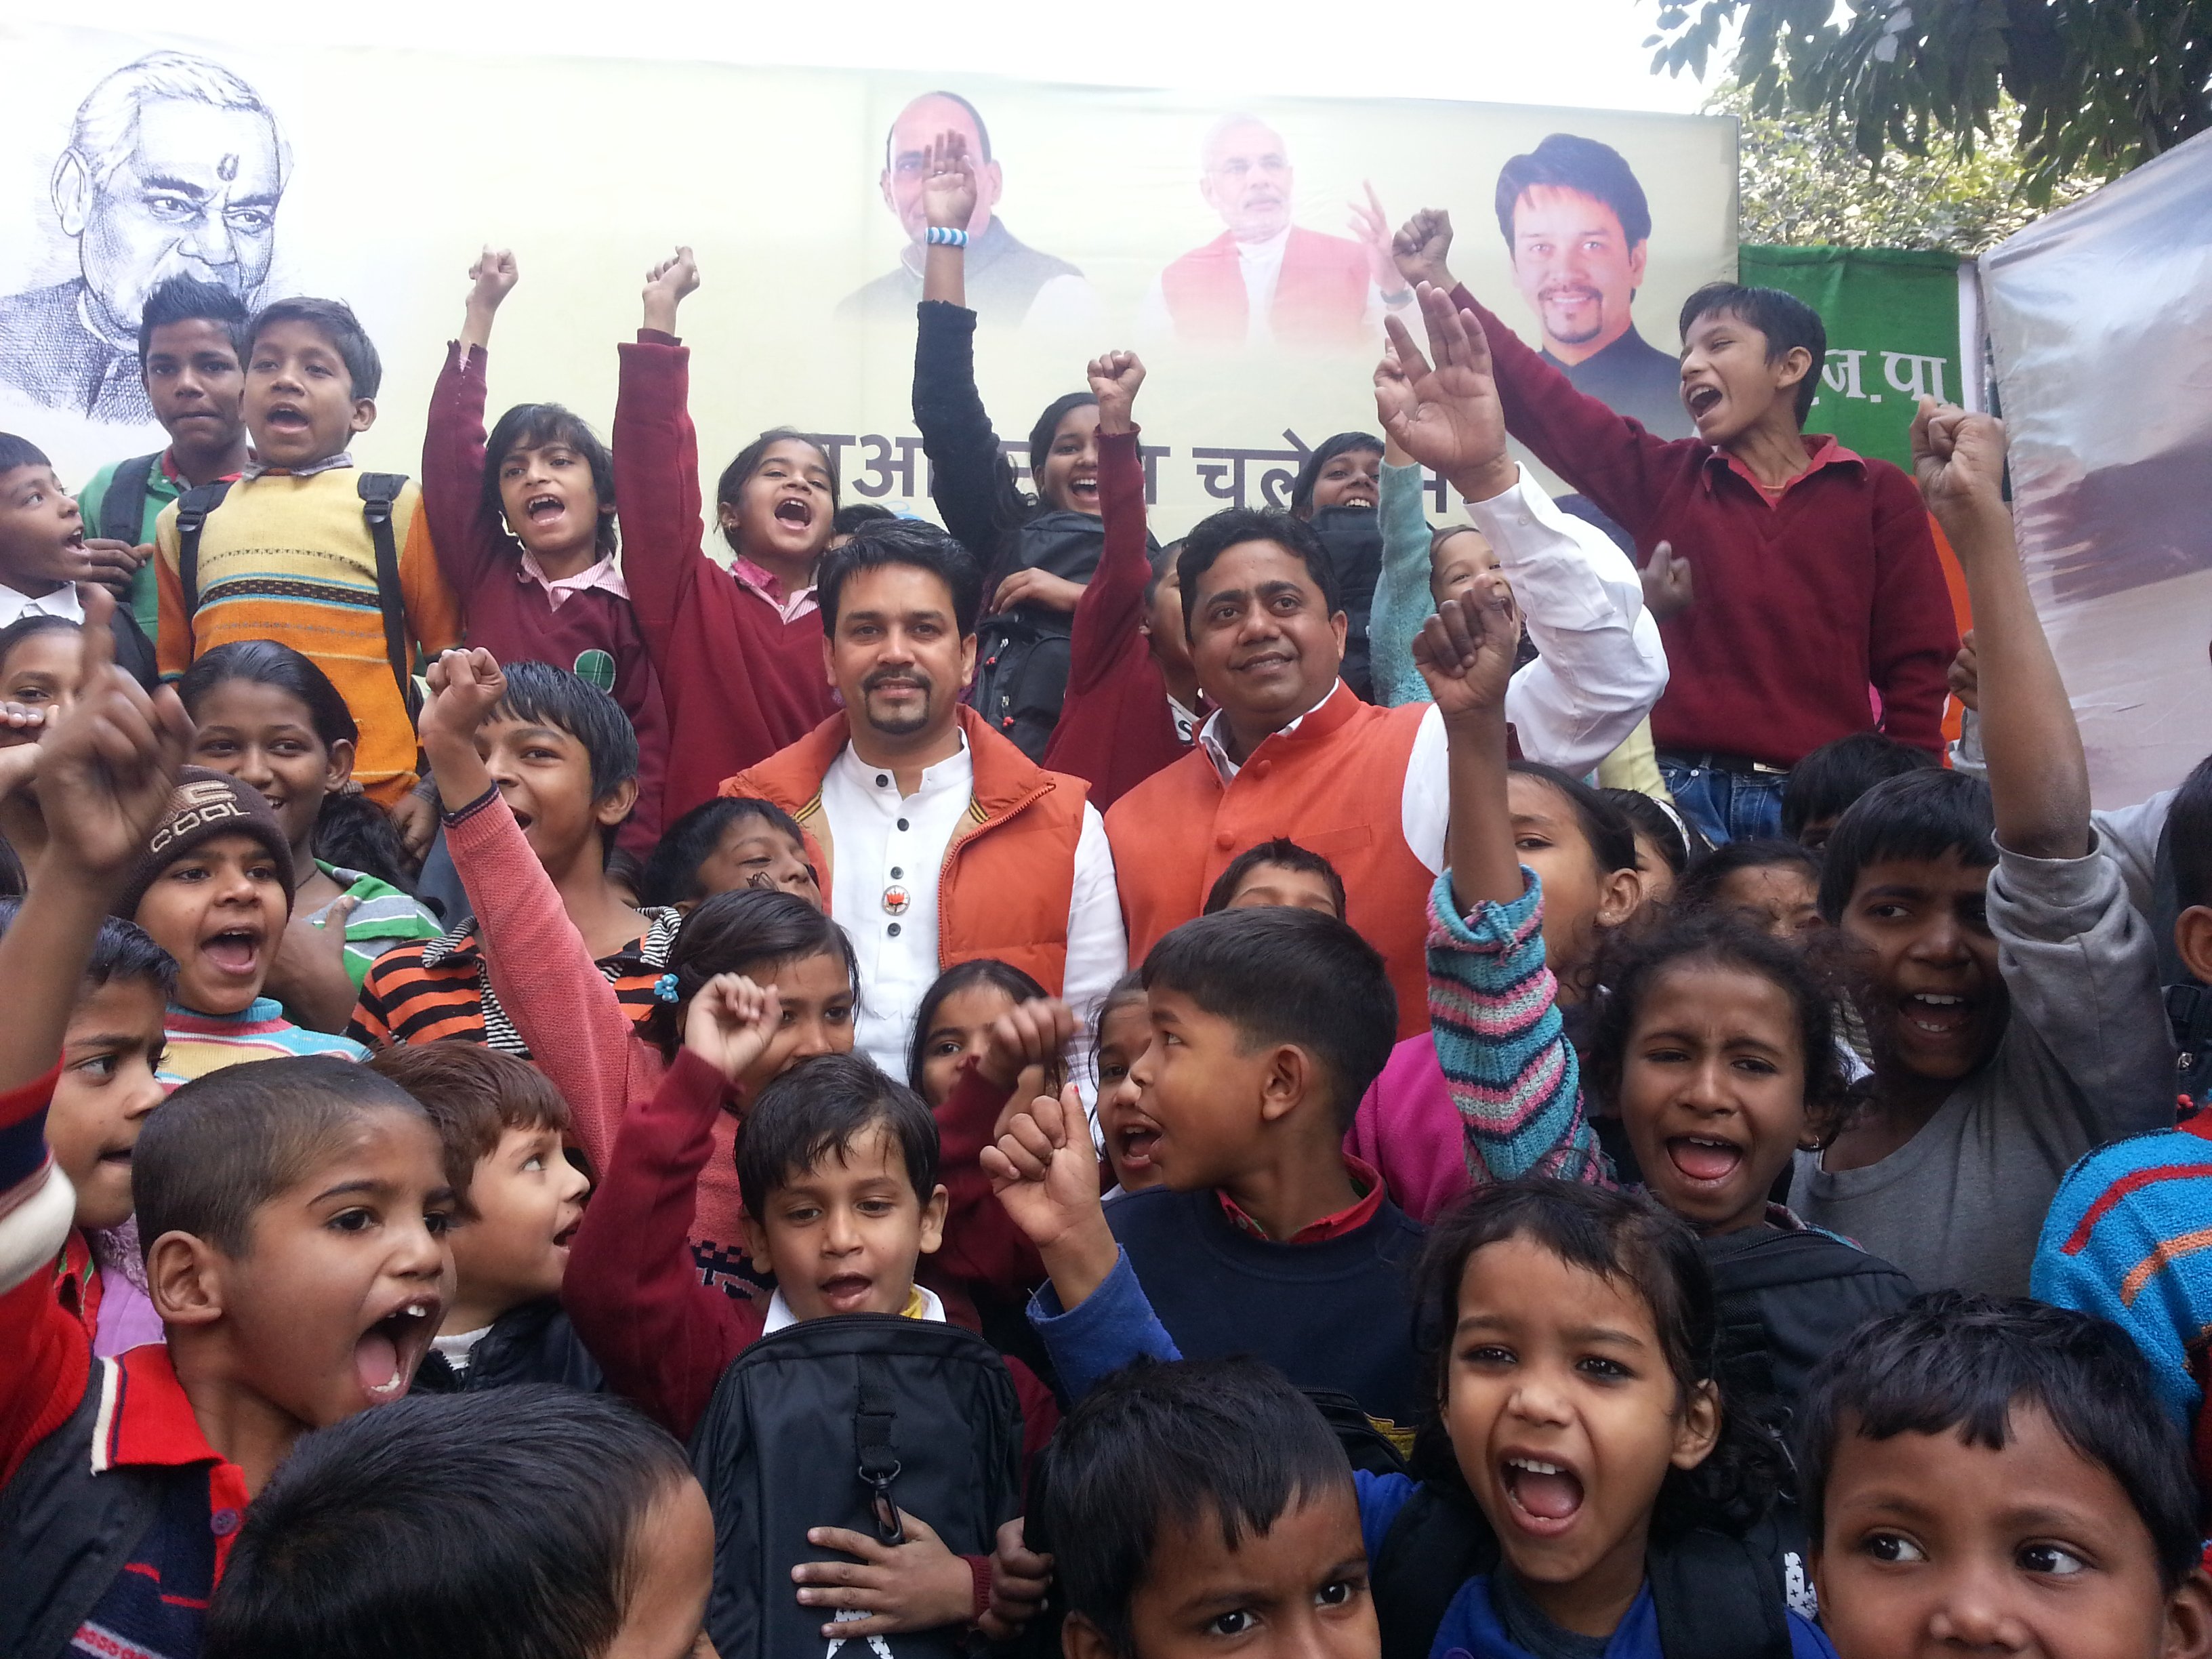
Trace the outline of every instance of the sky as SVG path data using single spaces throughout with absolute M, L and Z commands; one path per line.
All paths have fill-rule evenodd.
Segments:
M 490 4 L 483 0 L 380 0 L 374 5 L 303 6 L 295 0 L 228 0 L 223 7 L 198 9 L 183 31 L 209 40 L 421 46 L 444 51 L 625 57 L 874 69 L 944 70 L 1053 82 L 1305 95 L 1397 96 L 1678 112 L 1694 112 L 1706 92 L 1694 79 L 1652 75 L 1647 47 L 1657 0 L 1426 0 L 1418 6 L 1376 7 L 1345 0 L 1129 0 L 1071 5 L 1046 0 L 958 0 L 955 5 L 856 0 L 769 8 L 751 0 L 659 0 L 649 7 L 573 0 Z M 180 29 L 174 0 L 102 0 L 100 27 L 164 33 Z M 15 16 L 70 25 L 88 21 L 82 0 L 10 0 Z

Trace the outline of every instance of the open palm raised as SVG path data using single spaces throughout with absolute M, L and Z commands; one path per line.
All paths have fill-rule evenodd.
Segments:
M 1415 460 L 1436 471 L 1469 500 L 1487 500 L 1510 486 L 1518 472 L 1507 451 L 1504 415 L 1492 373 L 1488 343 L 1472 313 L 1455 309 L 1447 293 L 1425 283 L 1417 291 L 1426 326 L 1431 354 L 1425 356 L 1396 317 L 1385 319 L 1390 343 L 1374 377 L 1379 420 L 1390 437 Z

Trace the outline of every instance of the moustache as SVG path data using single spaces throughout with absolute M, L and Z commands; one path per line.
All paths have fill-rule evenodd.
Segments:
M 933 689 L 932 681 L 927 677 L 907 671 L 880 670 L 865 678 L 862 683 L 862 690 L 872 692 L 890 686 L 908 687 L 926 693 Z

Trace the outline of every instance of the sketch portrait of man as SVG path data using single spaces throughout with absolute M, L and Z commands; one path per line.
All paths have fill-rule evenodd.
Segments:
M 60 232 L 75 244 L 78 272 L 63 282 L 0 298 L 0 380 L 48 408 L 73 410 L 100 422 L 143 424 L 153 418 L 137 368 L 137 337 L 144 297 L 159 282 L 180 274 L 222 286 L 252 305 L 271 265 L 276 222 L 290 160 L 275 117 L 254 89 L 231 70 L 203 58 L 167 51 L 151 53 L 107 75 L 83 99 L 49 185 Z

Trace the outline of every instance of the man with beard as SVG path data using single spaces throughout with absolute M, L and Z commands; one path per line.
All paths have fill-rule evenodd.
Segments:
M 184 275 L 228 289 L 251 307 L 270 267 L 276 213 L 289 161 L 272 115 L 253 88 L 222 65 L 187 54 L 160 51 L 115 71 L 95 86 L 77 110 L 69 143 L 52 173 L 52 199 L 63 231 L 76 243 L 81 274 L 51 286 L 0 298 L 0 378 L 47 408 L 70 409 L 102 422 L 149 425 L 155 417 L 141 373 L 138 334 L 145 298 L 164 279 Z
M 1651 217 L 1644 192 L 1624 157 L 1607 143 L 1573 135 L 1555 132 L 1529 153 L 1515 155 L 1502 168 L 1496 191 L 1496 215 L 1509 248 L 1516 287 L 1540 324 L 1543 360 L 1561 369 L 1574 386 L 1664 439 L 1689 437 L 1693 429 L 1679 397 L 1680 369 L 1676 358 L 1643 340 L 1631 319 L 1633 296 L 1644 282 Z
M 824 667 L 845 708 L 814 732 L 721 786 L 723 796 L 766 798 L 800 820 L 831 912 L 851 937 L 861 975 L 854 1045 L 893 1076 L 904 1076 L 915 1018 L 925 992 L 944 968 L 986 957 L 1009 962 L 1074 1006 L 1079 1021 L 1126 969 L 1127 954 L 1114 867 L 1102 820 L 1080 780 L 1042 770 L 959 700 L 973 673 L 983 573 L 971 555 L 945 532 L 915 520 L 869 522 L 819 564 L 816 592 L 825 632 Z

